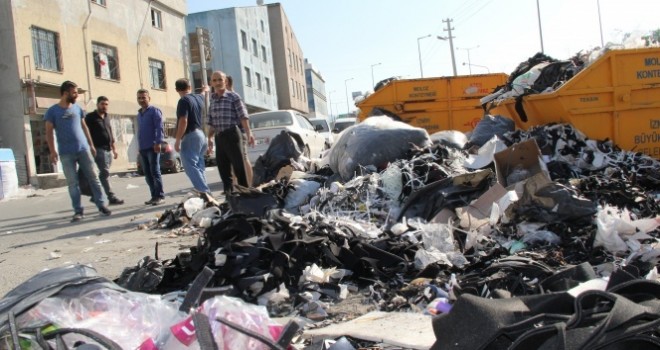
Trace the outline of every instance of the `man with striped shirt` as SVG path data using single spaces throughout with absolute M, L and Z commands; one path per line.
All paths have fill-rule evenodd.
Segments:
M 248 141 L 249 145 L 254 146 L 254 138 L 250 130 L 248 113 L 239 95 L 227 89 L 225 72 L 215 71 L 211 77 L 211 85 L 215 89 L 211 97 L 208 119 L 209 130 L 208 135 L 208 148 L 212 149 L 215 140 L 216 160 L 225 193 L 231 193 L 233 188 L 231 173 L 233 169 L 239 185 L 248 187 L 245 168 L 243 160 L 244 146 L 244 136 Z

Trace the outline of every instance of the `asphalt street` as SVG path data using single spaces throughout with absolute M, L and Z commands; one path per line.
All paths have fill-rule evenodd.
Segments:
M 190 194 L 191 186 L 187 176 L 183 172 L 176 174 L 164 174 L 163 178 L 166 200 L 164 204 L 156 206 L 147 206 L 143 203 L 150 198 L 145 179 L 134 174 L 112 176 L 111 183 L 117 196 L 125 200 L 125 204 L 111 207 L 112 215 L 108 217 L 101 216 L 94 204 L 89 201 L 89 197 L 82 197 L 86 217 L 80 222 L 70 223 L 73 211 L 66 187 L 44 190 L 21 190 L 18 197 L 0 201 L 0 296 L 4 296 L 11 289 L 40 271 L 50 268 L 77 263 L 90 264 L 103 276 L 113 279 L 117 278 L 125 267 L 133 266 L 144 256 L 154 256 L 156 242 L 158 242 L 160 258 L 172 258 L 180 251 L 197 243 L 197 236 L 173 236 L 169 230 L 147 230 L 137 228 L 142 224 L 154 220 L 167 209 L 177 205 Z M 217 200 L 221 200 L 222 188 L 217 168 L 210 167 L 206 169 L 207 180 Z

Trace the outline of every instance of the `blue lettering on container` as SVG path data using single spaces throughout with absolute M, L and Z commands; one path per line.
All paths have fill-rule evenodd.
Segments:
M 660 58 L 656 57 L 649 57 L 644 59 L 644 62 L 646 66 L 656 66 L 660 65 Z
M 637 79 L 643 79 L 656 78 L 660 77 L 660 69 L 656 69 L 658 70 L 645 70 L 637 71 L 636 73 Z

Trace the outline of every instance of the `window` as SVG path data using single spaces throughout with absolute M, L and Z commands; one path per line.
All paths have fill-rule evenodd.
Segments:
M 108 46 L 98 43 L 92 42 L 92 47 L 95 75 L 98 78 L 104 79 L 119 80 L 119 68 L 116 48 Z
M 262 45 L 261 47 L 262 55 L 263 62 L 268 62 L 267 58 L 267 54 L 266 47 Z
M 258 52 L 258 45 L 256 39 L 252 39 L 253 56 L 258 57 L 259 53 Z
M 152 26 L 159 29 L 162 29 L 162 16 L 161 11 L 152 8 L 151 10 L 151 14 Z
M 106 6 L 106 0 L 91 0 L 92 3 L 95 3 L 102 6 Z
M 151 83 L 151 87 L 157 89 L 166 89 L 166 78 L 165 73 L 164 62 L 152 59 L 149 59 L 149 66 Z
M 262 19 L 260 22 L 261 31 L 264 32 L 265 32 L 265 27 L 264 22 Z
M 59 35 L 55 32 L 50 31 L 36 27 L 32 27 L 31 30 L 34 59 L 36 68 L 57 71 L 62 71 L 60 44 L 59 41 Z
M 261 75 L 260 73 L 255 73 L 256 80 L 257 84 L 257 88 L 258 90 L 262 90 L 262 86 Z
M 291 85 L 292 93 L 292 97 L 296 97 L 296 94 L 294 81 L 291 77 Z
M 271 94 L 270 79 L 267 77 L 264 78 L 265 81 L 266 93 Z
M 242 47 L 244 50 L 248 50 L 248 44 L 247 37 L 246 33 L 242 30 L 241 31 L 241 35 Z
M 304 116 L 297 114 L 295 116 L 298 122 L 298 123 L 301 127 L 301 128 L 313 131 L 315 130 L 313 126 Z
M 291 51 L 290 49 L 287 49 L 288 52 L 289 66 L 292 66 L 293 65 L 293 61 Z
M 251 72 L 249 68 L 245 67 L 244 70 L 245 70 L 246 78 L 246 85 L 248 86 L 252 86 L 252 81 Z

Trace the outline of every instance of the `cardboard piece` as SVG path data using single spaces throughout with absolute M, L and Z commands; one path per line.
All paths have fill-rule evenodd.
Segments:
M 490 217 L 493 204 L 497 202 L 507 194 L 507 190 L 500 184 L 496 183 L 476 200 L 468 206 L 456 209 L 457 214 L 460 219 L 460 226 L 467 229 L 476 229 L 489 222 Z
M 303 337 L 315 339 L 336 338 L 342 336 L 348 336 L 359 339 L 384 343 L 409 349 L 427 349 L 431 348 L 436 339 L 432 326 L 432 320 L 430 316 L 419 313 L 407 313 L 374 311 L 350 321 L 331 325 L 327 327 L 303 331 Z
M 520 189 L 519 195 L 522 194 L 522 185 L 528 179 L 538 174 L 542 174 L 549 181 L 551 181 L 547 168 L 542 159 L 542 154 L 534 138 L 515 144 L 504 150 L 495 154 L 494 157 L 497 181 L 508 190 L 515 189 L 517 193 Z

